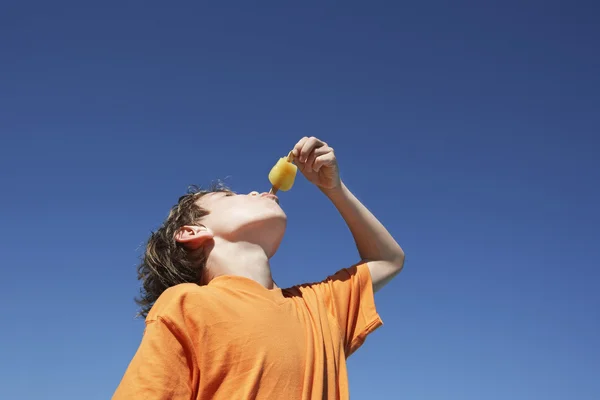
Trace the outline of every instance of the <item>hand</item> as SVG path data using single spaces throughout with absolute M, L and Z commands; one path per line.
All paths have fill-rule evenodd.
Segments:
M 334 189 L 341 186 L 338 164 L 333 148 L 329 147 L 326 143 L 314 137 L 304 137 L 293 148 L 292 153 L 294 156 L 294 162 L 306 178 L 312 183 L 323 189 Z

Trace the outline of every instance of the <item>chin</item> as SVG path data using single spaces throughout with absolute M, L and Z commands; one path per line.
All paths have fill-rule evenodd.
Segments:
M 279 211 L 275 210 L 271 210 L 260 215 L 255 215 L 251 218 L 247 219 L 246 222 L 238 226 L 234 235 L 240 239 L 259 244 L 265 251 L 269 258 L 273 256 L 279 247 L 285 233 L 287 222 L 287 218 L 284 212 L 279 207 Z
M 267 228 L 268 230 L 264 236 L 265 241 L 263 247 L 269 258 L 270 258 L 275 254 L 279 247 L 281 243 L 285 233 L 287 221 L 284 217 L 282 220 L 277 221 L 273 221 L 272 225 Z
M 255 240 L 259 242 L 269 257 L 273 256 L 277 250 L 284 236 L 287 224 L 287 219 L 284 213 L 282 212 L 278 215 L 273 215 L 263 220 L 259 223 L 254 225 L 251 234 L 254 236 Z

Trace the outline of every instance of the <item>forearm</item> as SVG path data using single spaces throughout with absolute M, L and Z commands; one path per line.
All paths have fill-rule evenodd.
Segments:
M 351 192 L 343 182 L 336 189 L 321 189 L 324 194 L 329 198 L 340 213 L 346 223 L 352 234 L 358 251 L 361 258 L 365 260 L 378 261 L 387 261 L 396 265 L 401 269 L 404 262 L 404 253 L 401 247 L 387 230 L 378 220 Z

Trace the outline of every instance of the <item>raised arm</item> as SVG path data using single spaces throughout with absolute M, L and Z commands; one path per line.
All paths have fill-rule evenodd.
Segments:
M 359 255 L 363 261 L 367 262 L 373 283 L 373 288 L 375 292 L 384 286 L 403 269 L 404 261 L 404 253 L 402 249 L 387 230 L 379 221 L 350 191 L 342 182 L 340 187 L 332 190 L 322 190 L 338 210 L 352 233 Z
M 359 255 L 363 261 L 367 262 L 372 279 L 374 291 L 378 291 L 402 270 L 404 263 L 404 252 L 396 241 L 387 230 L 367 208 L 356 198 L 340 179 L 338 166 L 334 151 L 325 142 L 313 137 L 309 138 L 305 137 L 296 144 L 293 151 L 296 163 L 305 177 L 320 188 L 323 193 L 329 198 L 340 213 L 352 233 Z

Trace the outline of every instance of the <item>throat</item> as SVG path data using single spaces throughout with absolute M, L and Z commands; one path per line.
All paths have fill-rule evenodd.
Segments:
M 269 259 L 265 251 L 259 246 L 255 244 L 247 242 L 230 242 L 217 238 L 215 238 L 213 247 L 208 255 L 206 265 L 203 276 L 203 283 L 207 283 L 211 280 L 219 276 L 228 275 L 241 276 L 255 281 L 267 289 L 272 289 L 277 287 L 273 281 L 270 266 Z

